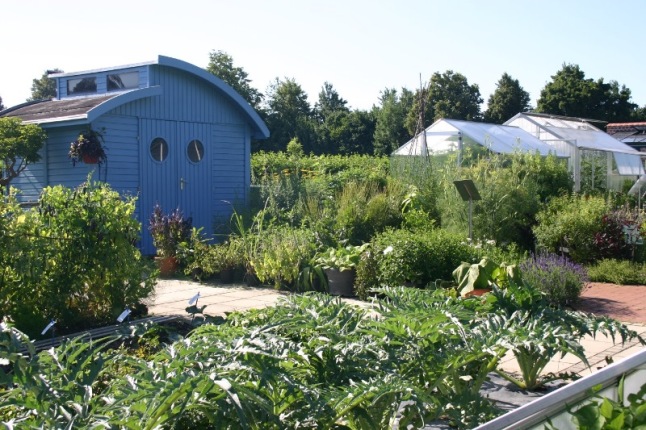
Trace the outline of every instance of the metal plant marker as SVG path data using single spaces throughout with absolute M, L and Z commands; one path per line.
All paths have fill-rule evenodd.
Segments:
M 473 241 L 472 214 L 473 200 L 481 200 L 479 193 L 472 180 L 458 180 L 453 182 L 463 200 L 464 201 L 468 201 L 468 211 L 469 233 L 469 240 Z

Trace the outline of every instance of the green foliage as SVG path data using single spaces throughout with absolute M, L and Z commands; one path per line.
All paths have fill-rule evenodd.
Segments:
M 264 96 L 256 89 L 251 86 L 251 81 L 248 77 L 248 73 L 241 67 L 234 66 L 232 56 L 221 50 L 216 51 L 214 50 L 209 53 L 209 61 L 206 70 L 229 85 L 249 103 L 254 109 L 258 109 Z
M 588 266 L 587 270 L 590 281 L 597 282 L 606 282 L 623 285 L 646 285 L 646 266 L 642 263 L 635 263 L 628 260 L 606 259 L 601 259 L 592 265 Z
M 361 255 L 357 265 L 354 286 L 354 290 L 357 297 L 362 300 L 367 300 L 373 288 L 379 286 L 379 274 L 378 259 L 373 247 L 369 244 Z
M 480 119 L 481 115 L 480 110 L 480 105 L 483 101 L 477 84 L 469 84 L 465 76 L 450 69 L 443 73 L 435 72 L 431 77 L 429 88 L 427 105 L 432 122 L 442 118 L 465 120 L 471 121 Z
M 604 82 L 603 78 L 596 80 L 585 78 L 585 74 L 578 65 L 568 64 L 563 64 L 562 68 L 557 72 L 541 91 L 540 98 L 538 99 L 536 111 L 551 114 L 596 119 L 609 122 L 617 122 L 628 121 L 632 119 L 632 115 L 637 105 L 631 102 L 631 93 L 629 89 L 615 81 Z
M 516 114 L 530 110 L 530 94 L 521 87 L 518 80 L 512 78 L 508 73 L 503 73 L 501 79 L 497 82 L 495 91 L 488 99 L 487 109 L 484 113 L 484 121 L 490 123 L 502 124 L 506 121 L 512 118 Z
M 207 279 L 225 270 L 233 270 L 246 267 L 247 257 L 242 237 L 236 235 L 232 235 L 225 241 L 221 243 L 212 244 L 202 237 L 200 229 L 193 228 L 190 240 L 182 245 L 179 255 L 184 267 L 184 273 L 199 280 Z
M 369 241 L 375 234 L 383 231 L 389 227 L 396 227 L 400 225 L 402 220 L 400 205 L 403 197 L 401 189 L 397 187 L 392 181 L 386 189 L 380 189 L 372 183 L 363 183 L 351 182 L 346 184 L 342 191 L 338 195 L 337 200 L 336 229 L 338 237 L 342 240 L 347 240 L 350 244 L 358 245 Z
M 75 190 L 57 186 L 44 188 L 37 207 L 24 212 L 12 198 L 0 204 L 3 216 L 0 225 L 0 239 L 3 245 L 0 251 L 0 314 L 11 317 L 20 329 L 32 335 L 40 332 L 51 318 L 57 321 L 56 327 L 63 333 L 113 321 L 126 307 L 135 305 L 153 291 L 155 279 L 135 244 L 139 238 L 139 223 L 134 219 L 135 199 L 120 196 L 106 184 L 94 182 L 89 179 Z
M 626 375 L 622 375 L 618 383 L 617 396 L 619 401 L 596 394 L 592 401 L 578 408 L 570 408 L 568 409 L 572 417 L 572 422 L 580 429 L 616 430 L 629 429 L 642 429 L 646 428 L 646 384 L 643 384 L 638 392 L 629 394 L 625 403 L 624 399 L 625 379 Z
M 520 274 L 516 265 L 498 264 L 487 258 L 483 258 L 479 263 L 475 264 L 464 262 L 453 271 L 453 279 L 457 286 L 457 290 L 463 298 L 476 289 L 492 289 L 494 285 L 504 289 L 511 282 L 520 283 Z
M 440 225 L 444 228 L 464 234 L 468 231 L 467 205 L 459 196 L 454 185 L 455 180 L 472 179 L 482 199 L 473 203 L 473 233 L 476 240 L 493 240 L 498 244 L 505 246 L 515 243 L 525 250 L 533 248 L 532 226 L 536 223 L 536 215 L 545 200 L 570 190 L 572 182 L 568 173 L 566 164 L 552 156 L 543 157 L 538 154 L 515 153 L 510 155 L 500 154 L 490 154 L 485 157 L 464 155 L 466 160 L 472 159 L 463 168 L 457 168 L 450 160 L 437 170 L 439 189 L 437 204 L 440 214 Z
M 473 250 L 457 236 L 440 229 L 431 229 L 427 231 L 389 230 L 377 235 L 373 241 L 375 256 L 377 261 L 379 285 L 392 286 L 410 285 L 423 287 L 438 280 L 450 280 L 453 271 L 462 261 L 471 261 L 474 255 Z
M 337 248 L 330 248 L 320 253 L 315 256 L 315 263 L 325 269 L 338 269 L 340 272 L 356 268 L 361 258 L 362 253 L 366 250 L 369 244 L 366 243 L 360 246 L 346 245 L 348 246 Z
M 563 378 L 568 379 L 573 375 L 553 374 L 542 374 L 545 367 L 556 354 L 564 355 L 569 352 L 587 365 L 587 359 L 580 341 L 586 336 L 594 336 L 601 334 L 608 336 L 615 342 L 618 336 L 623 344 L 627 339 L 637 338 L 642 344 L 646 343 L 637 333 L 627 328 L 624 324 L 606 317 L 596 317 L 580 312 L 572 311 L 559 307 L 552 307 L 543 293 L 528 284 L 519 285 L 511 281 L 506 288 L 494 287 L 492 292 L 485 297 L 490 310 L 498 313 L 504 322 L 499 331 L 500 341 L 508 344 L 520 368 L 521 378 L 517 378 L 502 371 L 497 371 L 501 376 L 523 389 L 534 390 L 553 380 Z
M 46 70 L 40 78 L 32 80 L 31 95 L 27 100 L 28 101 L 50 100 L 57 96 L 56 80 L 49 77 L 49 74 L 64 72 L 59 69 L 54 69 L 52 70 Z
M 316 251 L 316 240 L 310 230 L 281 226 L 265 229 L 258 234 L 255 253 L 251 257 L 251 264 L 259 280 L 264 283 L 273 283 L 276 288 L 294 288 L 294 283 L 298 279 L 301 267 L 313 258 Z
M 537 241 L 537 248 L 554 253 L 561 253 L 562 248 L 566 248 L 569 256 L 575 263 L 588 263 L 600 257 L 599 251 L 595 242 L 595 236 L 601 232 L 603 216 L 611 210 L 603 197 L 583 196 L 574 194 L 553 199 L 536 214 L 538 222 L 533 231 Z
M 374 154 L 378 156 L 388 155 L 411 137 L 414 132 L 406 128 L 406 118 L 413 106 L 414 98 L 414 94 L 406 88 L 402 88 L 400 95 L 395 88 L 386 88 L 381 93 L 379 99 L 381 104 L 380 108 L 375 110 L 375 117 L 376 121 L 374 135 Z
M 607 320 L 575 317 L 569 314 L 542 313 L 531 291 L 509 289 L 490 295 L 489 302 L 455 297 L 442 290 L 431 291 L 406 288 L 380 288 L 372 308 L 357 307 L 325 294 L 289 295 L 272 307 L 229 314 L 221 324 L 202 324 L 186 337 L 161 348 L 155 345 L 156 333 L 136 338 L 133 343 L 147 349 L 143 352 L 104 348 L 110 341 L 95 343 L 80 339 L 37 355 L 21 333 L 2 323 L 0 335 L 0 360 L 9 364 L 0 368 L 0 412 L 4 419 L 36 427 L 55 428 L 69 426 L 84 428 L 99 422 L 108 427 L 129 428 L 321 428 L 392 428 L 396 422 L 406 428 L 421 428 L 436 420 L 461 428 L 473 428 L 501 413 L 479 390 L 509 349 L 516 353 L 536 345 L 543 355 L 526 357 L 540 359 L 545 354 L 575 350 L 579 334 L 608 331 L 630 337 L 635 335 Z M 16 353 L 27 342 L 28 357 Z
M 281 151 L 285 149 L 288 142 L 294 138 L 298 138 L 307 153 L 314 149 L 314 123 L 311 106 L 309 104 L 307 95 L 301 86 L 294 79 L 288 78 L 281 80 L 277 78 L 270 85 L 267 93 L 265 110 L 266 114 L 265 121 L 268 128 L 271 132 L 270 137 L 261 143 L 261 148 L 265 150 Z
M 251 166 L 252 170 L 252 184 L 262 184 L 264 180 L 268 180 L 283 175 L 294 175 L 303 179 L 320 180 L 330 184 L 331 190 L 340 190 L 345 183 L 354 180 L 358 182 L 374 182 L 382 186 L 386 184 L 389 167 L 389 159 L 385 157 L 376 157 L 364 155 L 357 155 L 343 156 L 337 155 L 320 156 L 314 155 L 295 157 L 286 152 L 260 152 L 252 154 Z
M 0 118 L 0 191 L 7 188 L 10 182 L 22 172 L 28 165 L 39 161 L 41 157 L 39 153 L 44 144 L 47 137 L 45 133 L 38 125 L 32 124 L 23 124 L 19 118 L 7 117 L 5 118 Z

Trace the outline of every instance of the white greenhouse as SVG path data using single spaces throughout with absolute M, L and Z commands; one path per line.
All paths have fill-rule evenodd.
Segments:
M 436 121 L 423 132 L 417 135 L 392 153 L 392 155 L 413 156 L 439 155 L 462 149 L 464 145 L 480 145 L 496 153 L 530 152 L 545 155 L 552 153 L 558 156 L 563 156 L 568 154 L 561 154 L 558 150 L 529 133 L 517 127 L 494 124 L 448 119 L 441 119 Z
M 519 128 L 531 134 L 569 158 L 569 167 L 575 183 L 575 190 L 580 190 L 582 181 L 582 166 L 585 162 L 592 177 L 585 179 L 595 183 L 594 172 L 600 172 L 599 176 L 605 179 L 607 189 L 620 189 L 625 180 L 635 181 L 645 174 L 640 152 L 616 139 L 591 124 L 585 119 L 533 113 L 520 113 L 504 123 L 505 125 Z

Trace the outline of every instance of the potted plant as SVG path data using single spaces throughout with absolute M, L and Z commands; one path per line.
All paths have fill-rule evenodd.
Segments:
M 80 133 L 77 139 L 71 142 L 68 155 L 74 165 L 81 161 L 87 164 L 102 164 L 107 158 L 101 141 L 103 140 L 102 134 L 94 130 L 90 129 L 86 132 Z
M 327 279 L 329 294 L 350 297 L 354 297 L 354 282 L 356 274 L 356 267 L 360 260 L 362 254 L 369 244 L 364 244 L 360 246 L 348 245 L 344 247 L 330 248 L 316 257 L 315 262 L 323 269 Z
M 242 242 L 234 237 L 228 241 L 221 244 L 214 245 L 214 257 L 216 261 L 216 266 L 219 266 L 220 280 L 224 283 L 230 283 L 234 281 L 236 268 L 242 267 L 244 258 L 244 250 L 242 246 Z
M 190 241 L 192 225 L 191 219 L 185 219 L 178 208 L 169 214 L 165 214 L 157 203 L 149 220 L 149 231 L 152 237 L 153 243 L 156 249 L 156 259 L 162 276 L 169 276 L 175 273 L 178 265 L 177 254 L 180 248 Z

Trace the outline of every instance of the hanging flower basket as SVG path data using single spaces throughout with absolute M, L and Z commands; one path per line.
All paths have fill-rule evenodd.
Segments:
M 71 142 L 68 155 L 74 165 L 78 162 L 82 162 L 86 164 L 102 164 L 107 158 L 102 143 L 102 136 L 99 132 L 89 129 L 88 131 L 80 133 L 77 139 Z

